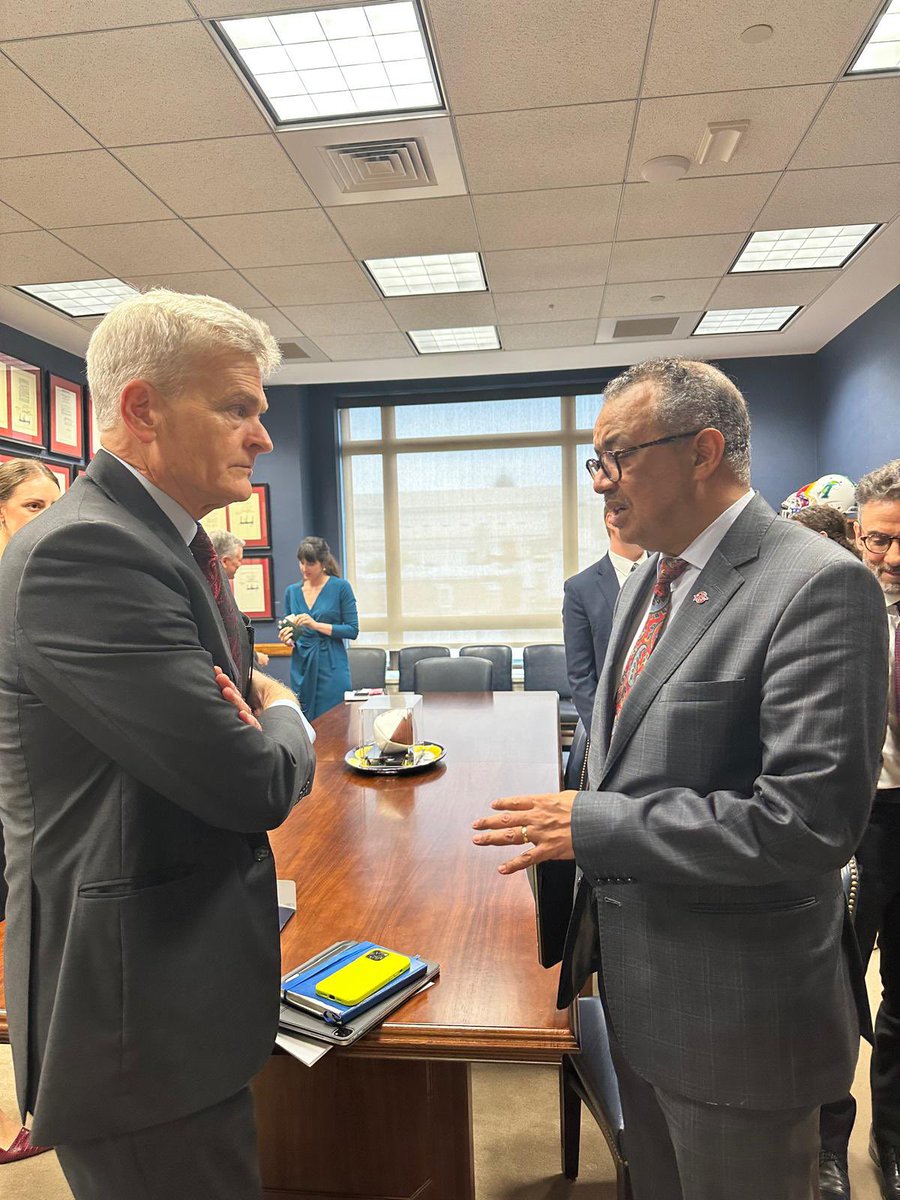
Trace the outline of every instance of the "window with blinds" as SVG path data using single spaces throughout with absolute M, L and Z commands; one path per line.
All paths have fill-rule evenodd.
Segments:
M 594 394 L 342 409 L 340 415 L 345 568 L 360 604 L 360 642 L 392 647 L 431 642 L 452 647 L 475 642 L 500 642 L 514 646 L 561 640 L 562 581 L 600 557 L 608 549 L 600 498 L 594 494 L 584 461 L 593 454 L 592 429 L 603 398 Z

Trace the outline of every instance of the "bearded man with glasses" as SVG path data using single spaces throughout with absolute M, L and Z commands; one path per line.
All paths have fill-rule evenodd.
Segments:
M 900 641 L 896 635 L 900 621 L 900 458 L 862 477 L 857 487 L 859 519 L 855 524 L 856 540 L 864 561 L 882 588 L 889 629 L 888 723 L 882 753 L 882 764 L 869 823 L 856 854 L 861 874 L 854 925 L 864 963 L 868 962 L 877 936 L 880 950 L 880 970 L 883 992 L 875 1024 L 874 1046 L 871 1063 L 872 1119 L 870 1153 L 879 1170 L 882 1194 L 885 1200 L 900 1200 Z M 851 1093 L 822 1108 L 820 1178 L 821 1200 L 848 1200 L 851 1194 L 847 1172 L 848 1143 L 857 1109 Z
M 863 979 L 839 876 L 865 829 L 883 741 L 888 660 L 883 598 L 872 574 L 843 549 L 776 515 L 750 487 L 750 425 L 744 398 L 731 381 L 710 364 L 666 358 L 642 363 L 611 381 L 595 429 L 594 486 L 622 539 L 659 552 L 627 579 L 620 596 L 593 713 L 587 791 L 498 799 L 494 815 L 475 821 L 476 844 L 518 847 L 500 871 L 504 876 L 550 859 L 575 859 L 582 872 L 563 960 L 558 1004 L 567 1006 L 597 970 L 624 1112 L 624 1140 L 635 1200 L 807 1200 L 817 1194 L 819 1106 L 848 1090 L 867 1013 Z

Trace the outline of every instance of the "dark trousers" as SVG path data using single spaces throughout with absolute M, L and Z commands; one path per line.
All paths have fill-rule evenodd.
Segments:
M 261 1193 L 253 1100 L 248 1086 L 237 1094 L 208 1109 L 166 1123 L 119 1136 L 56 1146 L 58 1159 L 75 1200 L 260 1200 Z
M 872 1097 L 873 1129 L 879 1139 L 900 1149 L 900 788 L 877 791 L 869 824 L 856 855 L 859 868 L 859 889 L 854 925 L 864 966 L 868 964 L 877 936 L 879 944 L 882 998 L 874 1026 L 875 1035 L 870 1074 Z M 822 1107 L 820 1118 L 821 1146 L 845 1161 L 856 1112 L 856 1101 L 849 1095 Z

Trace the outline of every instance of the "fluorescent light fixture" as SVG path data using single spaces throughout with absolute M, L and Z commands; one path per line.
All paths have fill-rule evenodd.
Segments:
M 799 310 L 801 306 L 766 307 L 743 309 L 710 310 L 705 313 L 694 330 L 692 336 L 774 331 L 781 331 Z
M 445 254 L 363 260 L 365 265 L 385 297 L 472 291 L 486 291 L 487 287 L 479 253 Z
M 136 289 L 118 279 L 101 279 L 28 285 L 17 285 L 16 290 L 21 291 L 72 317 L 102 316 L 123 300 L 138 294 Z
M 878 228 L 878 224 L 860 224 L 796 229 L 761 231 L 753 233 L 745 244 L 729 273 L 762 272 L 843 267 Z
M 422 354 L 500 349 L 499 337 L 495 326 L 479 326 L 407 331 L 418 353 Z
M 892 0 L 883 11 L 857 57 L 847 72 L 848 75 L 900 70 L 900 0 Z
M 214 25 L 277 125 L 315 122 L 366 115 L 443 109 L 443 102 L 433 57 L 418 6 L 413 0 L 385 0 L 387 2 L 215 21 Z

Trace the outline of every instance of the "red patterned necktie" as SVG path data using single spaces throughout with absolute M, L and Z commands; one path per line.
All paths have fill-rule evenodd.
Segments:
M 239 614 L 221 568 L 218 556 L 206 531 L 199 525 L 189 547 L 209 585 L 224 624 L 233 661 L 238 670 L 241 671 L 241 642 L 239 634 Z
M 671 596 L 671 584 L 689 568 L 689 562 L 679 558 L 662 557 L 659 562 L 656 582 L 654 586 L 650 608 L 644 624 L 625 666 L 616 694 L 615 711 L 618 715 L 627 696 L 647 662 L 660 636 L 670 612 Z

